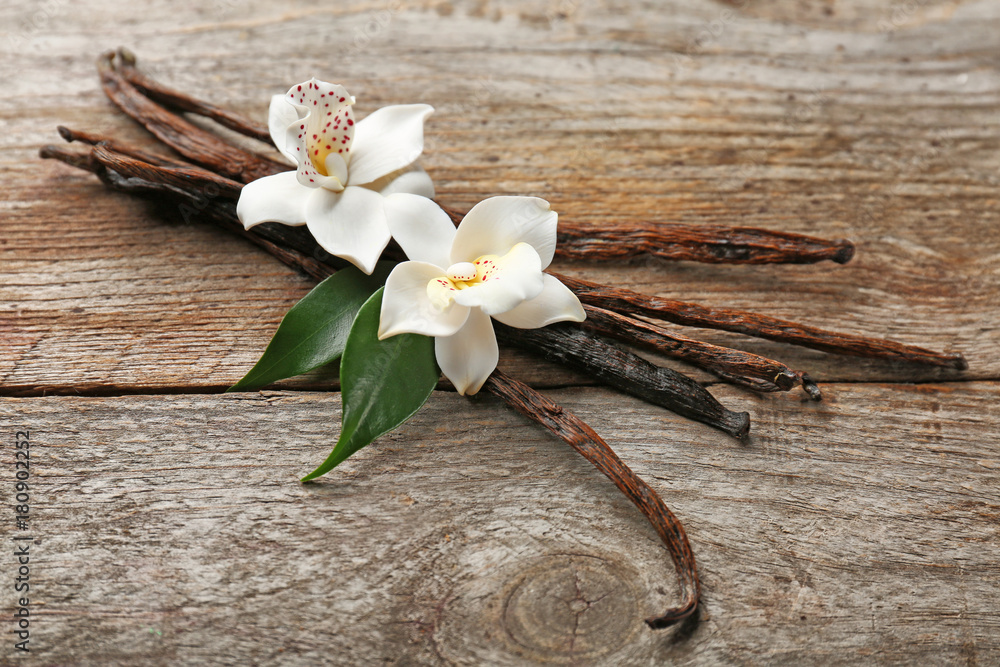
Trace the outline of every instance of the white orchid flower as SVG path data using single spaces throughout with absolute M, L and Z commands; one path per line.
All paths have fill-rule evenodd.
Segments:
M 410 260 L 394 267 L 386 282 L 380 315 L 379 340 L 405 332 L 434 336 L 437 364 L 461 394 L 476 394 L 498 364 L 499 352 L 491 317 L 511 327 L 531 329 L 562 321 L 583 321 L 586 315 L 577 297 L 557 279 L 543 272 L 553 258 L 556 241 L 557 214 L 551 210 L 547 201 L 536 198 L 501 196 L 484 200 L 471 209 L 456 229 L 448 215 L 432 201 L 407 194 L 394 194 L 386 198 L 391 232 Z
M 408 193 L 426 198 L 435 196 L 432 181 L 423 169 L 414 164 L 423 151 L 423 122 L 434 109 L 426 104 L 386 106 L 355 123 L 352 108 L 355 100 L 342 86 L 313 79 L 293 87 L 284 95 L 275 95 L 271 100 L 268 125 L 272 139 L 281 152 L 299 166 L 296 170 L 262 178 L 243 186 L 237 208 L 238 217 L 247 229 L 265 221 L 290 225 L 305 225 L 327 253 L 346 259 L 369 275 L 390 238 L 384 203 L 387 194 Z

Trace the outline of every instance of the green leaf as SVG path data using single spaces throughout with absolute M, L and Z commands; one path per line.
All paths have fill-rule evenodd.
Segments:
M 368 298 L 383 285 L 394 264 L 389 262 L 379 262 L 371 277 L 352 266 L 341 270 L 320 283 L 286 313 L 264 353 L 254 367 L 227 391 L 242 391 L 256 389 L 279 380 L 302 374 L 338 359 L 342 354 L 356 314 Z
M 431 394 L 440 376 L 435 359 L 433 338 L 415 334 L 400 334 L 381 341 L 377 338 L 383 290 L 379 289 L 361 308 L 350 333 L 341 363 L 341 379 L 343 408 L 341 434 L 331 454 L 319 467 L 301 480 L 308 481 L 327 473 L 350 456 L 382 435 L 396 428 L 417 412 Z

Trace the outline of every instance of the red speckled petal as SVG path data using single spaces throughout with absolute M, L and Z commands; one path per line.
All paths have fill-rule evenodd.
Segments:
M 285 97 L 296 109 L 299 121 L 291 124 L 286 131 L 286 150 L 295 157 L 298 164 L 297 177 L 300 183 L 308 187 L 322 187 L 336 191 L 342 190 L 346 182 L 327 171 L 328 158 L 331 154 L 339 156 L 348 164 L 355 131 L 355 124 L 351 107 L 354 101 L 343 86 L 323 82 L 314 79 L 292 87 Z
M 534 299 L 543 291 L 544 283 L 539 256 L 531 246 L 525 243 L 519 243 L 503 256 L 484 256 L 476 260 L 479 275 L 478 282 L 454 294 L 455 303 L 470 307 L 479 307 L 485 314 L 492 315 L 507 312 L 527 300 Z

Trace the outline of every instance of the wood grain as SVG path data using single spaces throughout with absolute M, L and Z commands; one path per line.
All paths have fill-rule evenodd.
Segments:
M 372 0 L 365 2 L 70 3 L 51 1 L 0 5 L 0 396 L 2 439 L 25 425 L 38 435 L 39 651 L 20 664 L 613 664 L 991 664 L 1000 662 L 997 554 L 1000 333 L 1000 7 L 989 0 L 933 0 L 911 3 L 672 0 Z M 832 329 L 965 354 L 971 368 L 964 373 L 845 358 L 720 332 L 676 328 L 681 334 L 775 358 L 824 382 L 822 403 L 712 385 L 727 408 L 750 411 L 755 424 L 747 445 L 522 354 L 505 351 L 500 368 L 540 388 L 591 424 L 684 521 L 702 573 L 706 605 L 699 624 L 685 632 L 650 633 L 640 621 L 678 597 L 663 585 L 665 554 L 641 515 L 581 458 L 489 397 L 468 401 L 443 390 L 409 423 L 315 486 L 295 481 L 329 450 L 340 403 L 328 371 L 280 385 L 295 392 L 212 397 L 250 368 L 282 315 L 312 285 L 253 247 L 198 223 L 198 210 L 163 208 L 108 192 L 91 177 L 36 157 L 63 124 L 153 148 L 154 141 L 104 99 L 93 64 L 99 52 L 122 45 L 136 50 L 143 68 L 167 84 L 264 121 L 269 96 L 311 76 L 341 81 L 358 98 L 359 117 L 389 103 L 433 104 L 424 159 L 443 202 L 462 210 L 496 193 L 543 196 L 565 220 L 743 225 L 855 241 L 857 255 L 845 266 L 710 266 L 654 259 L 620 263 L 559 262 L 556 271 L 675 299 L 749 310 Z M 3 614 L 13 603 L 3 584 Z
M 653 529 L 617 490 L 569 447 L 490 397 L 473 400 L 438 391 L 413 421 L 363 451 L 318 483 L 303 485 L 296 480 L 326 455 L 336 435 L 340 404 L 336 394 L 302 392 L 212 396 L 2 399 L 0 409 L 4 439 L 15 429 L 31 429 L 35 490 L 37 653 L 34 664 L 469 664 L 857 663 L 874 660 L 888 664 L 993 664 L 1000 659 L 1000 541 L 996 490 L 1000 481 L 998 389 L 994 382 L 933 385 L 831 385 L 822 404 L 754 398 L 727 388 L 723 397 L 757 414 L 757 432 L 746 445 L 652 406 L 593 387 L 547 391 L 550 397 L 591 424 L 685 523 L 704 583 L 702 618 L 690 635 L 646 630 L 642 619 L 677 600 L 668 559 Z M 3 605 L 10 605 L 11 588 L 2 587 Z
M 181 13 L 137 10 L 127 32 L 98 7 L 64 5 L 45 30 L 30 32 L 29 50 L 5 53 L 5 64 L 21 76 L 5 78 L 3 157 L 8 200 L 2 224 L 5 282 L 0 329 L 19 338 L 0 352 L 0 384 L 7 393 L 133 392 L 165 387 L 213 389 L 231 383 L 251 365 L 282 313 L 308 286 L 250 249 L 180 222 L 197 211 L 150 211 L 148 206 L 98 191 L 89 179 L 32 157 L 60 123 L 150 142 L 102 98 L 92 63 L 97 53 L 119 41 L 133 44 L 152 73 L 174 87 L 198 91 L 218 103 L 263 118 L 269 94 L 310 73 L 340 77 L 358 95 L 360 112 L 403 101 L 433 101 L 426 158 L 443 200 L 462 208 L 489 194 L 512 193 L 546 196 L 564 217 L 585 222 L 648 220 L 740 224 L 856 240 L 858 255 L 847 266 L 731 267 L 640 261 L 629 266 L 565 264 L 556 270 L 687 300 L 755 310 L 820 326 L 965 352 L 972 368 L 966 375 L 850 360 L 717 334 L 704 334 L 709 343 L 736 344 L 828 380 L 923 380 L 996 377 L 1000 238 L 996 201 L 1000 75 L 987 59 L 997 18 L 988 2 L 964 5 L 949 18 L 882 34 L 857 34 L 832 18 L 821 39 L 803 42 L 793 24 L 769 22 L 711 2 L 650 12 L 644 4 L 575 3 L 566 16 L 542 16 L 526 2 L 405 3 L 372 38 L 336 47 L 336 67 L 326 54 L 303 53 L 291 35 L 337 29 L 354 36 L 383 8 L 365 5 L 328 10 L 301 6 L 279 14 L 263 3 L 235 1 L 218 4 L 193 23 Z M 508 370 L 533 382 L 551 385 L 580 380 L 511 354 Z M 697 46 L 692 42 L 713 19 L 722 22 L 723 34 Z M 603 95 L 592 96 L 592 81 L 601 80 Z M 12 26 L 26 18 L 9 9 Z M 755 36 L 767 25 L 768 41 Z

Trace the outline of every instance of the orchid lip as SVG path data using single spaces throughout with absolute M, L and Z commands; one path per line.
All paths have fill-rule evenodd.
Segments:
M 476 264 L 469 262 L 458 262 L 449 267 L 446 271 L 447 277 L 454 282 L 466 282 L 475 280 L 478 274 L 478 270 Z

